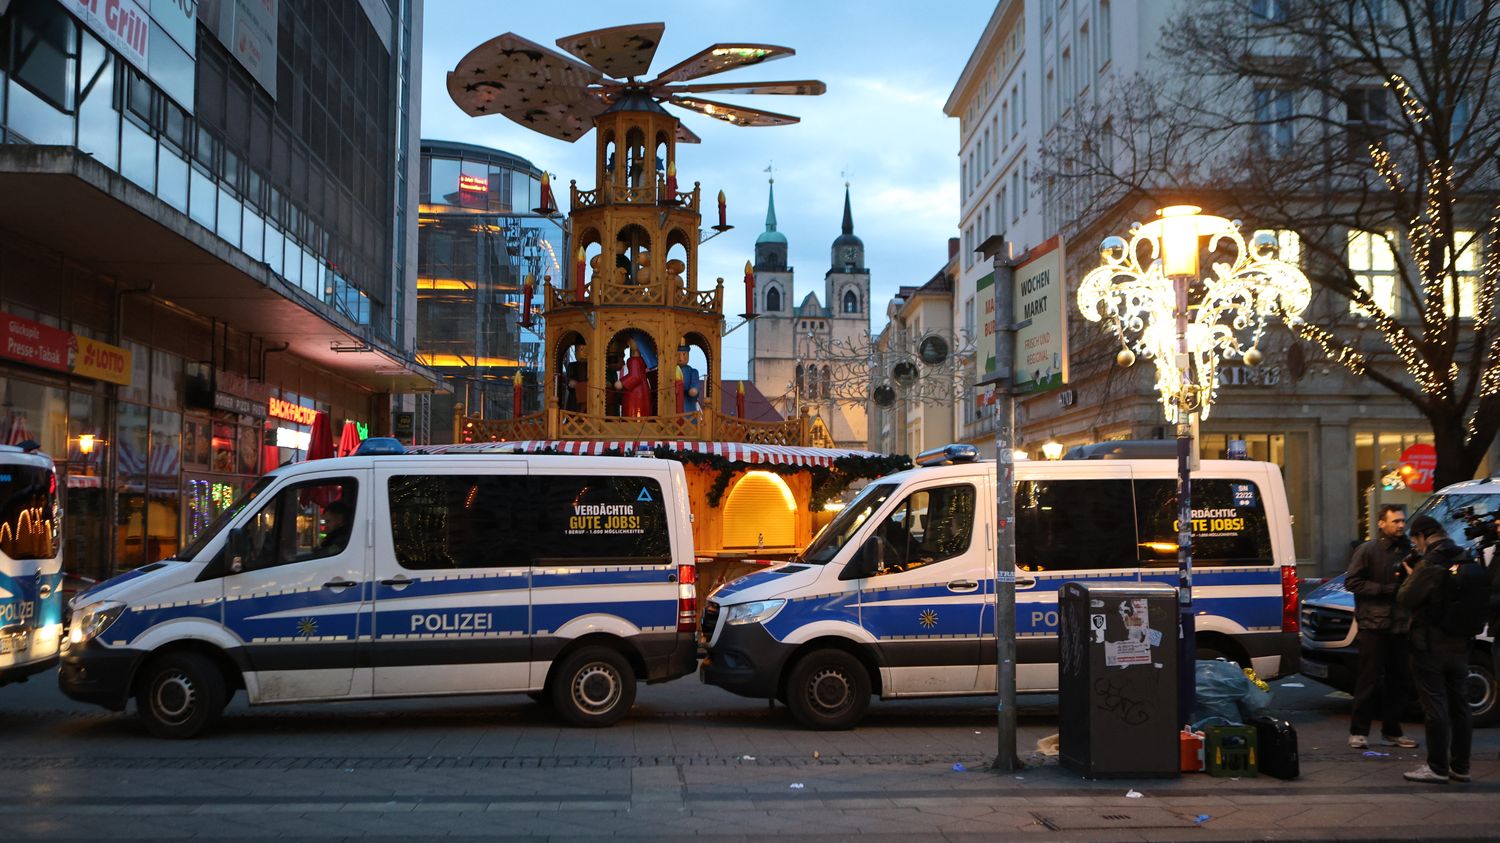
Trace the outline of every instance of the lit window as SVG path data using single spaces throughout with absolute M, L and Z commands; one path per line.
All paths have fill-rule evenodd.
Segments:
M 1294 266 L 1301 266 L 1301 256 L 1300 237 L 1296 231 L 1284 230 L 1256 230 L 1253 236 L 1258 236 L 1268 232 L 1274 234 L 1278 242 L 1279 252 L 1278 259 Z
M 1483 245 L 1476 237 L 1476 232 L 1469 230 L 1456 230 L 1454 234 L 1457 255 L 1451 261 L 1452 267 L 1457 277 L 1458 295 L 1458 317 L 1463 318 L 1471 318 L 1475 316 L 1477 305 L 1476 301 L 1480 277 L 1480 253 Z M 1444 290 L 1445 306 L 1445 314 L 1450 317 L 1454 315 L 1452 292 L 1452 285 L 1445 284 Z
M 1395 257 L 1390 244 L 1395 232 L 1387 232 L 1385 236 L 1365 231 L 1350 231 L 1348 238 L 1348 264 L 1356 285 L 1368 292 L 1382 312 L 1393 317 L 1396 313 L 1397 293 Z M 1350 312 L 1357 315 L 1371 315 L 1369 311 L 1351 299 Z

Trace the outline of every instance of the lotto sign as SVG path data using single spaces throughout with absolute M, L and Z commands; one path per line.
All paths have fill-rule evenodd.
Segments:
M 1404 450 L 1400 457 L 1401 463 L 1401 476 L 1410 490 L 1418 492 L 1429 493 L 1433 491 L 1435 470 L 1437 458 L 1435 447 L 1429 444 L 1415 444 Z

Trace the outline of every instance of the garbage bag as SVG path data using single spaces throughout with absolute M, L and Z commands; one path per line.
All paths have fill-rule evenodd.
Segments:
M 1270 701 L 1270 693 L 1260 688 L 1234 663 L 1219 659 L 1198 661 L 1195 675 L 1196 703 L 1193 714 L 1193 726 L 1198 727 L 1209 724 L 1242 724 L 1266 709 Z

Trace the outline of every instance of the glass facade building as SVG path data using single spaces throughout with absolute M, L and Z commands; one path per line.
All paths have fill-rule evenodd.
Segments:
M 66 570 L 93 579 L 173 554 L 264 470 L 306 456 L 310 420 L 291 407 L 326 413 L 336 441 L 346 420 L 367 433 L 389 433 L 403 393 L 431 384 L 433 376 L 414 361 L 415 265 L 406 256 L 415 235 L 414 141 L 422 0 L 308 0 L 140 2 L 139 26 L 116 32 L 109 17 L 82 0 L 14 0 L 0 7 L 0 327 L 63 350 L 43 357 L 0 350 L 0 443 L 35 438 L 56 461 L 66 484 Z
M 433 440 L 444 441 L 451 436 L 454 405 L 463 404 L 464 412 L 488 418 L 509 418 L 515 413 L 513 376 L 523 375 L 522 415 L 539 411 L 544 403 L 540 385 L 543 285 L 562 285 L 565 244 L 560 224 L 531 212 L 539 206 L 542 171 L 523 158 L 504 152 L 467 144 L 423 139 L 421 147 L 417 296 L 417 343 L 421 362 L 443 375 L 453 393 L 432 397 Z M 521 324 L 528 310 L 523 299 L 528 278 L 532 285 L 529 328 Z

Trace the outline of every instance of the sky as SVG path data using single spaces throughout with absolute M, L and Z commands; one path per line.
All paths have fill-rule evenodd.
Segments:
M 872 288 L 872 332 L 884 327 L 886 306 L 900 286 L 925 284 L 945 263 L 948 237 L 957 236 L 959 208 L 958 120 L 941 111 L 994 6 L 980 0 L 915 3 L 896 0 L 702 0 L 627 4 L 574 0 L 516 3 L 497 0 L 425 0 L 421 125 L 423 138 L 469 142 L 518 154 L 558 177 L 558 200 L 567 211 L 567 182 L 576 178 L 581 188 L 593 188 L 594 132 L 573 145 L 535 133 L 499 115 L 471 119 L 447 95 L 444 78 L 468 50 L 507 31 L 552 48 L 559 37 L 608 26 L 660 21 L 667 26 L 651 69 L 654 74 L 716 42 L 767 43 L 795 48 L 797 55 L 695 81 L 732 82 L 820 79 L 828 85 L 823 96 L 721 96 L 719 100 L 802 117 L 796 126 L 741 128 L 678 108 L 668 108 L 704 140 L 702 144 L 678 146 L 678 179 L 683 188 L 702 182 L 706 225 L 712 225 L 713 197 L 723 189 L 733 230 L 703 245 L 699 260 L 700 286 L 725 277 L 729 326 L 743 310 L 743 267 L 765 222 L 768 177 L 775 175 L 777 226 L 789 239 L 789 263 L 796 269 L 794 301 L 813 291 L 824 301 L 823 275 L 830 266 L 830 243 L 839 234 L 845 180 L 850 186 L 855 233 L 864 241 Z M 749 334 L 741 328 L 723 339 L 724 378 L 745 377 Z

